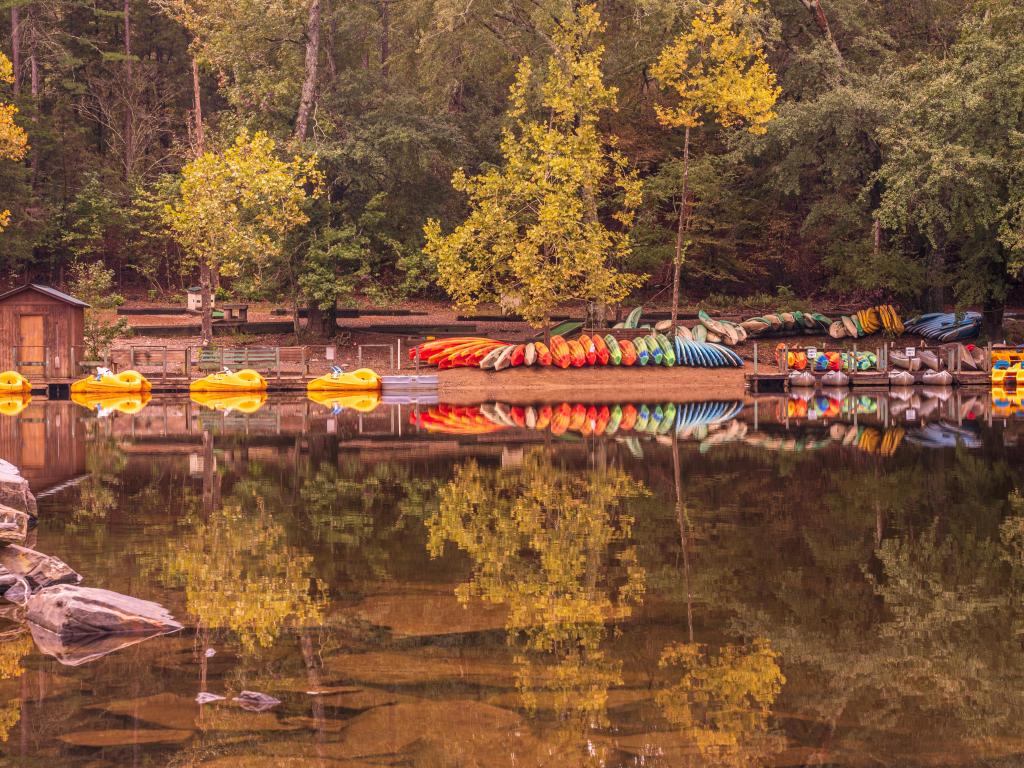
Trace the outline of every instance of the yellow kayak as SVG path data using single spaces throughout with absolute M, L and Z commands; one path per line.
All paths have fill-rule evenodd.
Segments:
M 15 416 L 21 413 L 30 403 L 32 398 L 30 394 L 6 394 L 0 396 L 0 415 L 9 416 Z
M 29 393 L 31 390 L 31 384 L 24 376 L 17 372 L 13 371 L 5 371 L 0 374 L 0 394 L 18 394 Z
M 380 395 L 376 392 L 367 392 L 360 394 L 345 394 L 337 392 L 323 391 L 311 391 L 306 394 L 311 401 L 337 412 L 342 410 L 349 409 L 364 413 L 369 413 L 376 409 L 380 403 Z
M 244 369 L 237 372 L 226 371 L 209 375 L 201 379 L 191 382 L 190 387 L 190 392 L 251 392 L 266 391 L 267 383 L 262 375 L 252 369 Z
M 102 368 L 96 375 L 87 377 L 73 383 L 71 387 L 71 393 L 92 393 L 101 394 L 132 393 L 149 392 L 152 388 L 150 382 L 138 372 L 133 370 L 127 370 L 115 374 Z
M 307 386 L 308 391 L 314 392 L 319 391 L 376 391 L 380 389 L 380 377 L 373 370 L 364 368 L 350 373 L 343 373 L 338 369 L 310 381 Z
M 267 400 L 266 392 L 254 391 L 238 394 L 233 394 L 229 392 L 193 392 L 189 395 L 192 401 L 210 409 L 224 412 L 237 411 L 243 413 L 250 414 L 259 410 Z
M 126 414 L 134 414 L 139 412 L 151 401 L 151 395 L 147 392 L 115 394 L 89 393 L 75 392 L 71 395 L 72 401 L 88 409 L 96 412 L 102 416 L 115 411 Z

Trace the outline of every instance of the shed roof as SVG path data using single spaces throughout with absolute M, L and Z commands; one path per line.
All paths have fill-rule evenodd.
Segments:
M 11 297 L 28 290 L 34 290 L 50 297 L 77 307 L 88 308 L 89 304 L 49 286 L 42 285 L 34 283 L 28 283 L 0 294 L 0 301 L 4 301 Z

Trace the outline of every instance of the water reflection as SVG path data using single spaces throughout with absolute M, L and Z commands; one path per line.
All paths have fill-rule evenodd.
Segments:
M 30 480 L 41 493 L 37 548 L 62 557 L 93 585 L 161 602 L 189 627 L 182 635 L 158 638 L 70 667 L 39 653 L 23 631 L 0 635 L 0 718 L 10 733 L 0 752 L 11 764 L 348 765 L 867 765 L 884 755 L 895 765 L 1014 763 L 1020 752 L 1024 561 L 1024 459 L 1019 418 L 1002 418 L 990 399 L 957 391 L 929 411 L 924 392 L 907 400 L 853 392 L 834 403 L 759 397 L 742 404 L 632 404 L 548 404 L 517 410 L 498 402 L 467 408 L 381 403 L 369 413 L 274 396 L 254 414 L 215 411 L 182 399 L 155 398 L 140 413 L 97 416 L 73 403 L 33 402 L 21 415 L 0 420 L 3 458 L 68 455 L 61 476 L 51 467 Z M 226 702 L 196 704 L 199 690 L 230 696 L 246 688 L 283 700 L 268 712 L 248 713 Z M 430 428 L 434 417 L 448 419 L 447 431 Z

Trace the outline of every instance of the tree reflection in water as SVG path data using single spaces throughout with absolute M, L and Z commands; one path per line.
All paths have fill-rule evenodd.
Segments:
M 633 518 L 625 509 L 625 502 L 647 495 L 646 487 L 618 469 L 573 469 L 557 465 L 548 451 L 539 448 L 526 451 L 520 467 L 484 468 L 472 459 L 457 467 L 453 479 L 439 490 L 439 510 L 427 520 L 430 555 L 440 558 L 448 541 L 467 553 L 472 560 L 473 578 L 456 590 L 463 603 L 475 598 L 508 607 L 506 630 L 515 654 L 517 684 L 525 707 L 532 710 L 549 700 L 556 714 L 592 725 L 606 725 L 608 688 L 622 683 L 621 661 L 610 657 L 603 645 L 608 633 L 607 623 L 626 619 L 643 597 L 646 571 L 638 565 L 635 546 L 631 543 Z

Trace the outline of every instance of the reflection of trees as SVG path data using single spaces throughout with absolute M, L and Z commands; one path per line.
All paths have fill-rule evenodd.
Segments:
M 15 634 L 4 633 L 0 638 L 0 680 L 7 680 L 20 677 L 25 671 L 20 662 L 33 650 L 34 646 L 30 635 L 26 632 L 20 630 Z M 10 732 L 20 720 L 22 703 L 21 698 L 10 698 L 0 708 L 0 742 L 6 742 Z
M 557 466 L 543 449 L 527 451 L 519 468 L 487 469 L 470 460 L 456 469 L 454 478 L 439 491 L 439 511 L 428 519 L 429 551 L 438 557 L 449 541 L 470 555 L 474 578 L 457 590 L 462 601 L 475 597 L 508 607 L 507 630 L 516 654 L 519 686 L 526 706 L 536 707 L 539 694 L 551 693 L 556 711 L 602 723 L 609 686 L 621 683 L 621 662 L 609 658 L 602 646 L 607 634 L 606 621 L 627 618 L 644 593 L 645 571 L 637 564 L 635 547 L 630 543 L 633 518 L 622 509 L 623 502 L 646 494 L 644 486 L 617 469 L 577 470 Z
M 184 584 L 188 609 L 204 627 L 228 629 L 238 634 L 243 648 L 248 651 L 271 645 L 289 621 L 299 623 L 319 623 L 321 607 L 315 598 L 323 587 L 311 574 L 313 558 L 290 544 L 285 529 L 259 496 L 250 505 L 227 504 L 204 520 L 193 517 L 186 521 L 191 531 L 172 544 L 166 564 L 166 574 L 171 579 Z
M 672 643 L 662 651 L 660 666 L 680 670 L 679 681 L 658 692 L 657 700 L 667 720 L 680 729 L 697 747 L 703 766 L 758 766 L 785 746 L 783 735 L 769 729 L 770 710 L 786 681 L 777 662 L 778 656 L 766 639 L 758 639 L 748 645 L 726 645 L 715 651 L 696 643 Z
M 104 519 L 117 508 L 120 479 L 128 463 L 127 456 L 114 438 L 93 433 L 93 438 L 86 443 L 86 456 L 85 463 L 87 476 L 79 485 L 79 502 L 74 512 L 75 521 L 92 521 Z

